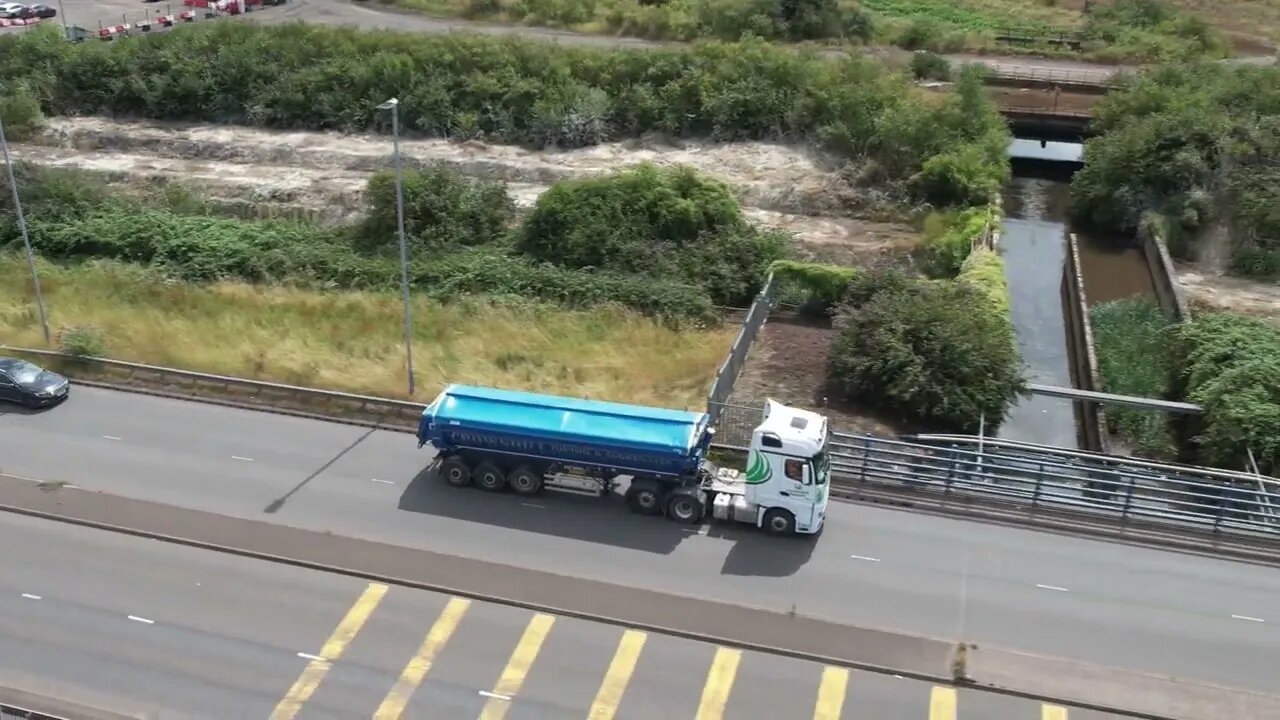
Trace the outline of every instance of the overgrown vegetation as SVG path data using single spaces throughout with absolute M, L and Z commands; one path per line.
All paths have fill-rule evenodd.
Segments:
M 745 139 L 811 140 L 837 154 L 877 168 L 866 177 L 888 185 L 920 175 L 911 186 L 923 199 L 946 204 L 985 193 L 989 178 L 1007 175 L 1007 130 L 977 81 L 972 89 L 943 99 L 914 87 L 909 78 L 867 58 L 828 59 L 756 41 L 639 51 L 607 50 L 506 38 L 458 35 L 427 36 L 302 24 L 270 26 L 248 23 L 206 23 L 171 33 L 110 43 L 68 44 L 51 28 L 0 38 L 9 79 L 27 82 L 48 114 L 140 116 L 157 119 L 228 122 L 283 128 L 362 131 L 388 124 L 376 105 L 389 96 L 398 96 L 403 127 L 427 135 L 543 146 L 577 146 L 652 132 L 720 140 Z M 955 186 L 970 180 L 981 187 Z
M 969 208 L 963 210 L 934 213 L 926 217 L 924 225 L 925 238 L 923 263 L 925 271 L 936 278 L 956 277 L 969 256 L 976 242 L 985 234 L 999 229 L 1000 215 L 994 203 L 985 206 Z
M 778 260 L 770 266 L 768 272 L 773 274 L 778 285 L 778 301 L 798 304 L 801 312 L 808 315 L 827 316 L 845 295 L 857 271 L 852 268 L 820 263 L 806 263 L 789 260 Z
M 229 282 L 194 284 L 176 281 L 156 269 L 106 260 L 70 265 L 41 262 L 39 270 L 53 326 L 66 349 L 97 354 L 106 349 L 113 358 L 389 397 L 405 397 L 404 354 L 399 295 L 393 292 L 327 292 Z M 737 328 L 692 331 L 673 329 L 617 307 L 567 311 L 557 306 L 489 298 L 468 298 L 442 304 L 417 294 L 414 301 L 414 356 L 419 385 L 417 399 L 430 398 L 445 382 L 462 382 L 678 408 L 698 408 Z M 21 255 L 0 253 L 0 335 L 7 344 L 38 347 L 43 341 L 30 297 L 28 269 Z
M 1230 270 L 1257 278 L 1280 277 L 1280 189 L 1280 68 L 1202 64 L 1158 68 L 1123 90 L 1108 95 L 1096 108 L 1095 126 L 1103 133 L 1087 142 L 1084 168 L 1073 177 L 1072 188 L 1073 212 L 1079 219 L 1129 234 L 1145 223 L 1161 230 L 1173 253 L 1184 258 L 1215 253 L 1205 238 L 1230 237 Z
M 1147 298 L 1133 298 L 1101 303 L 1090 309 L 1090 318 L 1104 392 L 1158 399 L 1170 399 L 1171 382 L 1175 372 L 1172 353 L 1174 338 L 1169 321 L 1155 301 Z M 1177 460 L 1178 451 L 1169 416 L 1165 413 L 1112 405 L 1105 410 L 1109 432 L 1119 435 L 1131 451 L 1138 456 L 1162 460 Z
M 1026 385 L 1007 312 L 1000 313 L 988 269 L 994 267 L 1003 286 L 1003 272 L 994 253 L 975 254 L 973 276 L 959 281 L 916 280 L 896 270 L 879 269 L 855 275 L 836 318 L 837 335 L 830 348 L 829 363 L 832 380 L 847 399 L 868 403 L 936 428 L 964 432 L 976 432 L 984 416 L 989 427 L 998 424 Z
M 1188 400 L 1205 407 L 1202 425 L 1192 439 L 1200 462 L 1220 467 L 1241 470 L 1248 469 L 1248 455 L 1250 450 L 1262 473 L 1268 475 L 1280 474 L 1280 328 L 1259 319 L 1223 313 L 1210 313 L 1198 317 L 1194 322 L 1179 326 L 1174 351 L 1175 362 L 1179 372 L 1176 391 Z

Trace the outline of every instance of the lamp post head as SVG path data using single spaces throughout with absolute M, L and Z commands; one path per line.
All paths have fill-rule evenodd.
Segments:
M 399 103 L 398 98 L 392 98 L 376 106 L 376 109 L 381 110 L 389 110 L 393 109 L 397 107 Z

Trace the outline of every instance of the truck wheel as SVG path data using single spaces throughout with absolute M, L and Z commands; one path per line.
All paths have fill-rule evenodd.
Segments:
M 471 469 L 463 458 L 454 455 L 442 461 L 439 467 L 438 472 L 449 485 L 456 487 L 465 487 L 471 482 Z
M 510 487 L 516 494 L 524 496 L 532 496 L 537 494 L 541 491 L 543 483 L 543 477 L 528 466 L 521 466 L 514 470 L 508 477 L 508 483 Z
M 769 534 L 778 536 L 794 534 L 796 525 L 795 517 L 792 513 L 786 510 L 778 508 L 774 508 L 767 511 L 764 516 L 763 523 L 763 527 Z
M 507 480 L 501 469 L 490 463 L 483 463 L 473 472 L 473 481 L 480 489 L 492 492 L 500 492 L 505 489 Z
M 667 502 L 667 513 L 669 518 L 678 522 L 691 524 L 700 522 L 703 516 L 704 506 L 693 494 L 680 493 L 672 496 Z
M 632 484 L 626 495 L 626 501 L 632 512 L 644 515 L 655 515 L 660 513 L 662 509 L 662 495 L 661 490 L 655 483 L 640 481 Z

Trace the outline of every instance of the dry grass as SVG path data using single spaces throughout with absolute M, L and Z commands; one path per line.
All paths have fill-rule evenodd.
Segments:
M 203 287 L 165 281 L 140 268 L 103 262 L 73 267 L 42 265 L 40 272 L 54 330 L 86 325 L 101 329 L 110 357 L 195 370 L 392 397 L 404 397 L 404 356 L 398 295 L 343 292 L 330 293 L 229 283 Z M 479 299 L 443 305 L 422 301 L 416 302 L 414 357 L 420 397 L 429 397 L 449 381 L 688 409 L 700 408 L 716 370 L 732 342 L 736 327 L 705 331 L 676 331 L 624 310 L 566 311 L 545 306 L 505 305 Z M 0 343 L 33 348 L 43 345 L 24 261 L 14 256 L 0 256 Z

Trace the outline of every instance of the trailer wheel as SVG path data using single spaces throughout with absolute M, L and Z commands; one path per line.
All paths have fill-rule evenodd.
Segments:
M 483 463 L 473 472 L 473 481 L 480 489 L 492 492 L 501 492 L 506 486 L 507 480 L 501 469 L 491 463 Z
M 543 477 L 528 466 L 522 466 L 515 469 L 508 477 L 508 484 L 515 493 L 524 496 L 530 496 L 538 494 L 542 490 Z
M 456 456 L 452 456 L 442 461 L 439 467 L 438 472 L 449 485 L 456 487 L 465 487 L 471 482 L 471 469 L 463 458 Z
M 632 512 L 644 515 L 656 515 L 662 511 L 662 493 L 660 487 L 655 483 L 644 481 L 634 481 L 626 494 L 626 501 Z
M 790 535 L 795 533 L 796 523 L 794 515 L 790 512 L 786 510 L 778 508 L 772 508 L 765 513 L 763 520 L 763 527 L 769 534 L 778 536 L 785 535 Z
M 667 513 L 669 518 L 677 522 L 693 524 L 701 521 L 704 509 L 703 503 L 694 495 L 686 493 L 678 493 L 669 498 L 667 505 Z

